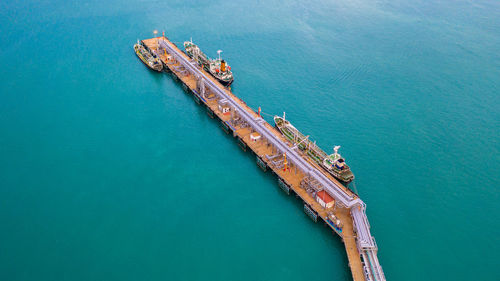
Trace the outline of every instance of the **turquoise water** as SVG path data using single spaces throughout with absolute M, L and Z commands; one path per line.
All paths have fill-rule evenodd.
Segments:
M 500 62 L 500 5 L 498 1 L 362 1 L 247 1 L 193 2 L 179 1 L 6 1 L 0 2 L 0 180 L 0 280 L 352 280 L 342 242 L 323 226 L 312 222 L 303 212 L 299 201 L 281 193 L 274 177 L 261 171 L 249 153 L 244 153 L 169 75 L 152 73 L 135 56 L 131 48 L 136 39 L 152 37 L 152 29 L 164 30 L 173 41 L 181 42 L 191 37 L 212 57 L 220 48 L 235 73 L 234 92 L 254 108 L 260 106 L 267 115 L 287 112 L 287 118 L 327 150 L 337 144 L 355 172 L 357 189 L 368 206 L 367 213 L 380 250 L 378 255 L 388 280 L 500 280 L 498 256 L 500 228 L 499 196 Z

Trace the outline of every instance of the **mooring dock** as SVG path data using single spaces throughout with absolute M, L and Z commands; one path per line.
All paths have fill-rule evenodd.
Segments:
M 385 277 L 377 257 L 378 249 L 375 240 L 371 235 L 370 228 L 366 214 L 366 205 L 358 196 L 344 186 L 309 159 L 303 152 L 282 136 L 280 132 L 268 123 L 257 113 L 209 74 L 203 70 L 174 44 L 165 37 L 158 37 L 142 41 L 148 50 L 160 57 L 164 65 L 164 70 L 172 72 L 174 78 L 181 82 L 185 90 L 191 93 L 198 104 L 206 106 L 207 114 L 211 117 L 220 121 L 222 129 L 236 138 L 239 146 L 245 151 L 249 149 L 256 155 L 256 162 L 263 171 L 270 170 L 277 175 L 279 187 L 288 194 L 294 194 L 304 200 L 304 210 L 315 222 L 321 217 L 325 224 L 341 237 L 344 243 L 354 281 L 386 281 Z M 332 198 L 331 204 L 327 204 L 326 198 Z M 334 222 L 335 218 L 341 222 L 340 226 Z

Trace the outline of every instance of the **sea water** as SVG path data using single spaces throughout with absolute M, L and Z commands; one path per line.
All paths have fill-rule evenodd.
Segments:
M 180 46 L 192 37 L 207 55 L 215 57 L 219 48 L 235 74 L 233 92 L 255 109 L 260 106 L 267 121 L 286 110 L 287 119 L 329 153 L 336 144 L 356 175 L 356 186 L 367 207 L 371 230 L 379 247 L 378 256 L 388 280 L 499 280 L 500 274 L 498 258 L 500 227 L 499 197 L 500 61 L 500 3 L 492 0 L 466 1 L 365 1 L 154 1 L 122 0 L 100 1 L 6 1 L 0 4 L 0 280 L 352 280 L 345 251 L 341 239 L 320 223 L 313 223 L 303 211 L 300 201 L 281 192 L 275 177 L 261 171 L 250 153 L 245 153 L 169 75 L 152 72 L 139 61 L 131 48 L 137 39 L 152 38 L 155 28 Z

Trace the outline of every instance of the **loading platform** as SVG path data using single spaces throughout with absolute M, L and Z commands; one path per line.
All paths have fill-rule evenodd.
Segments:
M 344 243 L 352 275 L 354 281 L 386 281 L 385 277 L 377 256 L 378 247 L 370 232 L 370 227 L 366 214 L 366 205 L 356 194 L 341 184 L 334 178 L 320 167 L 289 141 L 276 129 L 264 120 L 261 116 L 204 70 L 166 37 L 162 36 L 141 41 L 148 50 L 159 57 L 164 65 L 164 70 L 170 72 L 174 78 L 181 83 L 186 91 L 192 93 L 196 102 L 206 107 L 209 116 L 219 121 L 223 130 L 237 139 L 238 144 L 242 149 L 251 151 L 255 154 L 257 165 L 264 171 L 270 170 L 277 175 L 279 187 L 287 194 L 294 194 L 304 202 L 304 212 L 314 220 L 321 218 L 326 225 L 339 235 Z M 334 198 L 334 206 L 328 207 L 317 200 L 316 193 L 323 190 Z M 331 217 L 337 218 L 342 224 L 342 231 L 332 225 Z

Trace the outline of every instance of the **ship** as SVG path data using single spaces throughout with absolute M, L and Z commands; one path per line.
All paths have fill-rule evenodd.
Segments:
M 184 42 L 185 53 L 192 59 L 196 61 L 203 69 L 211 74 L 215 78 L 224 86 L 229 87 L 232 83 L 234 79 L 232 73 L 231 68 L 223 58 L 222 60 L 220 54 L 222 51 L 218 49 L 218 55 L 219 55 L 217 59 L 212 59 L 207 56 L 202 52 L 198 46 L 193 43 L 192 40 Z
M 161 61 L 158 56 L 148 50 L 141 41 L 138 41 L 134 46 L 134 50 L 136 54 L 146 66 L 156 71 L 161 72 L 163 68 L 163 65 Z
M 275 125 L 282 134 L 297 147 L 302 151 L 304 151 L 309 158 L 334 177 L 343 183 L 348 184 L 354 180 L 354 175 L 342 156 L 338 152 L 341 146 L 334 146 L 334 154 L 328 155 L 313 142 L 309 138 L 309 136 L 305 136 L 296 129 L 289 121 L 285 119 L 285 112 L 282 117 L 278 116 L 274 116 Z

